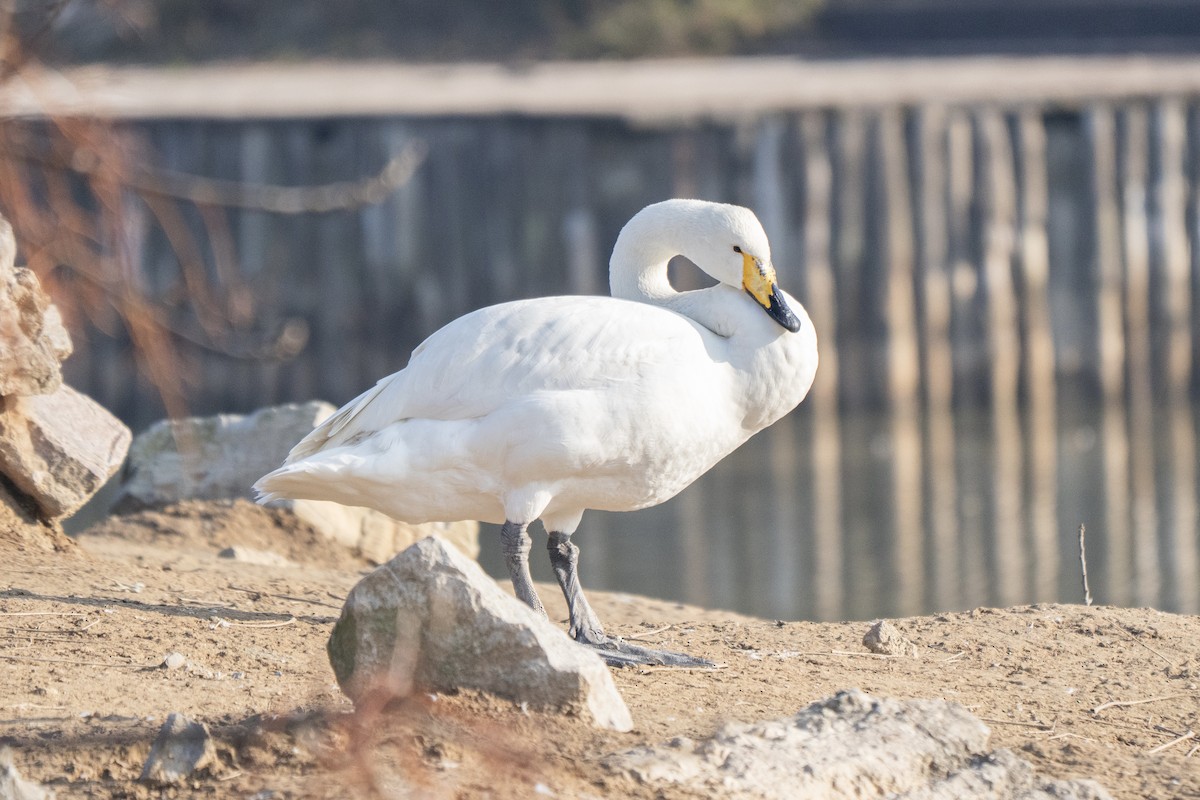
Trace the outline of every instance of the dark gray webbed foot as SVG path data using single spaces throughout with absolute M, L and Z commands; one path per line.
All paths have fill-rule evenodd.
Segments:
M 635 645 L 619 638 L 601 634 L 601 637 L 576 637 L 577 641 L 594 649 L 609 666 L 619 667 L 642 666 L 666 666 L 692 668 L 715 668 L 717 664 L 706 659 L 686 654 Z
M 579 548 L 570 540 L 571 533 L 551 531 L 547 542 L 551 563 L 568 605 L 570 635 L 578 642 L 596 650 L 609 666 L 623 667 L 634 666 L 668 666 L 698 668 L 711 668 L 717 666 L 713 662 L 688 655 L 638 646 L 605 633 L 599 619 L 584 596 L 578 577 Z

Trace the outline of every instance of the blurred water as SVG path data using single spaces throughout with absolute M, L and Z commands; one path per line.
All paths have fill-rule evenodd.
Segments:
M 607 255 L 621 226 L 644 204 L 670 196 L 695 196 L 750 204 L 765 222 L 782 283 L 804 302 L 820 335 L 822 363 L 810 397 L 800 409 L 665 506 L 629 515 L 588 513 L 579 534 L 585 585 L 681 599 L 773 617 L 852 618 L 1080 597 L 1077 526 L 1087 524 L 1092 591 L 1099 602 L 1197 610 L 1195 410 L 1187 398 L 1200 396 L 1200 261 L 1200 105 L 1173 89 L 1144 96 L 1034 100 L 1020 108 L 994 102 L 991 82 L 972 103 L 819 104 L 739 119 L 647 126 L 607 117 L 362 117 L 245 121 L 160 119 L 137 124 L 170 170 L 251 185 L 323 185 L 373 173 L 416 143 L 429 150 L 421 169 L 382 203 L 325 214 L 270 214 L 261 208 L 227 209 L 219 226 L 192 204 L 178 200 L 215 285 L 198 296 L 158 213 L 142 202 L 128 205 L 145 285 L 181 334 L 177 378 L 189 413 L 250 412 L 264 405 L 317 398 L 343 403 L 404 364 L 413 347 L 449 320 L 490 303 L 526 297 L 604 292 Z M 117 320 L 97 313 L 66 365 L 67 379 L 139 430 L 164 413 L 145 361 Z M 290 360 L 248 358 L 293 323 L 309 333 L 307 348 Z M 208 295 L 228 298 L 228 329 L 213 338 Z M 485 536 L 484 564 L 502 577 L 494 531 Z M 238 255 L 237 269 L 218 263 L 226 248 Z M 535 559 L 539 578 L 551 578 L 544 557 Z
M 1013 432 L 1004 430 L 990 413 L 956 410 L 951 421 L 952 459 L 938 458 L 933 419 L 911 420 L 919 434 L 915 440 L 888 414 L 849 414 L 832 421 L 840 455 L 833 475 L 820 475 L 813 464 L 818 426 L 806 404 L 735 452 L 679 496 L 656 508 L 623 514 L 588 511 L 575 540 L 581 548 L 581 577 L 586 588 L 631 592 L 778 619 L 862 619 L 1047 601 L 1082 603 L 1078 528 L 1085 523 L 1088 579 L 1095 603 L 1195 613 L 1200 607 L 1200 541 L 1196 527 L 1195 406 L 1155 408 L 1137 418 L 1124 407 L 1103 408 L 1085 392 L 1060 394 L 1049 454 L 1023 414 Z M 480 560 L 492 575 L 506 579 L 495 527 L 485 526 Z M 531 558 L 536 579 L 554 583 L 538 530 Z M 1049 480 L 1037 453 L 1054 460 Z

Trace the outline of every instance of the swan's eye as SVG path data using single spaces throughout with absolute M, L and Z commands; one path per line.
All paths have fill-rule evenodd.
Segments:
M 734 245 L 732 249 L 735 253 L 739 253 L 740 254 L 743 252 L 740 246 Z

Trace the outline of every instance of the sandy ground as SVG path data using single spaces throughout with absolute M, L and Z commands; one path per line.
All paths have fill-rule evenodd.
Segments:
M 1200 619 L 1147 610 L 1051 605 L 945 614 L 894 621 L 918 647 L 914 657 L 870 655 L 860 643 L 868 624 L 762 620 L 626 595 L 595 593 L 592 601 L 613 632 L 722 663 L 718 670 L 620 669 L 613 674 L 636 722 L 631 734 L 594 730 L 579 718 L 532 712 L 478 693 L 416 697 L 379 715 L 354 714 L 333 681 L 323 648 L 344 596 L 368 566 L 282 517 L 241 502 L 230 510 L 195 503 L 176 511 L 110 519 L 65 552 L 41 551 L 0 538 L 0 742 L 12 746 L 17 769 L 54 789 L 60 797 L 346 797 L 495 798 L 690 797 L 686 792 L 654 790 L 604 768 L 605 755 L 680 735 L 703 737 L 727 720 L 749 721 L 782 716 L 849 686 L 896 698 L 939 697 L 961 703 L 990 725 L 994 746 L 1012 748 L 1050 777 L 1095 777 L 1118 798 L 1200 798 L 1200 749 L 1190 731 L 1200 732 Z M 183 786 L 163 791 L 136 782 L 151 741 L 166 715 L 176 710 L 206 722 L 217 740 L 220 763 Z M 236 544 L 274 550 L 295 566 L 256 566 L 217 558 L 219 548 Z M 552 616 L 566 616 L 555 588 L 541 587 Z M 168 653 L 181 652 L 189 663 L 172 671 L 161 664 Z

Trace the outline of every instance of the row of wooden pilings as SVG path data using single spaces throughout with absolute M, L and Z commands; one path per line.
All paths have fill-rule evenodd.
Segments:
M 763 114 L 748 122 L 687 122 L 648 128 L 609 118 L 357 118 L 225 121 L 149 120 L 126 125 L 159 155 L 147 160 L 165 169 L 244 185 L 324 183 L 370 173 L 418 142 L 427 153 L 410 181 L 377 204 L 322 214 L 280 215 L 255 207 L 201 208 L 175 197 L 216 303 L 253 297 L 253 311 L 230 323 L 231 339 L 301 319 L 311 332 L 309 347 L 289 361 L 265 363 L 179 342 L 179 368 L 192 412 L 245 411 L 270 403 L 318 397 L 341 402 L 406 361 L 407 353 L 437 326 L 480 305 L 528 296 L 603 291 L 608 251 L 621 225 L 644 204 L 672 195 L 701 196 L 751 205 L 768 228 L 781 277 L 810 310 L 821 340 L 821 368 L 805 409 L 800 440 L 772 439 L 770 479 L 777 535 L 804 540 L 803 572 L 817 577 L 814 616 L 837 617 L 848 595 L 848 530 L 863 498 L 852 493 L 858 415 L 883 413 L 888 425 L 887 492 L 871 491 L 899 611 L 962 605 L 971 586 L 987 586 L 991 602 L 1061 599 L 1076 571 L 1077 524 L 1089 525 L 1095 593 L 1106 600 L 1195 610 L 1200 604 L 1194 411 L 1200 120 L 1193 97 L 1173 95 L 1099 102 L 814 108 Z M 162 413 L 119 324 L 87 326 L 68 378 L 139 427 Z M 184 271 L 153 210 L 131 193 L 129 233 L 145 281 L 179 330 L 199 330 Z M 977 514 L 968 498 L 962 415 L 973 408 L 986 410 L 988 495 Z M 1078 491 L 1066 442 L 1074 429 L 1095 425 L 1098 490 Z M 798 508 L 794 479 L 811 473 L 811 507 Z
M 816 616 L 829 619 L 845 601 L 846 590 L 835 577 L 845 573 L 842 515 L 846 512 L 839 417 L 872 359 L 856 351 L 871 344 L 841 330 L 848 256 L 857 246 L 853 218 L 863 181 L 844 175 L 842 192 L 833 192 L 831 174 L 858 161 L 866 127 L 873 126 L 880 183 L 867 211 L 878 215 L 884 334 L 879 344 L 891 441 L 891 562 L 900 612 L 954 603 L 966 581 L 989 587 L 993 603 L 1064 599 L 1064 571 L 1079 573 L 1074 530 L 1086 521 L 1093 529 L 1093 559 L 1108 602 L 1198 608 L 1195 423 L 1192 406 L 1195 269 L 1192 254 L 1196 227 L 1196 118 L 1181 99 L 1173 98 L 1121 107 L 1093 105 L 1080 110 L 1085 172 L 1074 179 L 1086 187 L 1091 209 L 1077 242 L 1076 264 L 1051 264 L 1046 109 L 931 108 L 838 119 L 833 138 L 825 116 L 811 112 L 800 117 L 806 192 L 802 236 L 806 302 L 824 339 L 840 345 L 822 348 L 821 372 L 811 395 L 814 571 L 828 591 L 816 599 Z M 1099 410 L 1100 503 L 1075 520 L 1060 514 L 1060 432 L 1059 377 L 1074 390 L 1068 408 L 1090 405 Z M 990 428 L 990 516 L 978 538 L 993 550 L 983 558 L 962 558 L 963 542 L 973 539 L 958 484 L 962 455 L 956 444 L 955 406 L 983 399 Z M 1074 313 L 1091 318 L 1091 353 L 1074 351 L 1057 341 L 1053 315 L 1064 299 L 1089 308 Z M 1051 297 L 1051 269 L 1074 273 L 1069 293 Z M 959 370 L 966 353 L 974 353 L 984 368 Z M 1056 356 L 1065 350 L 1074 363 L 1059 370 Z M 841 205 L 841 226 L 831 224 Z M 956 373 L 974 374 L 965 385 Z

